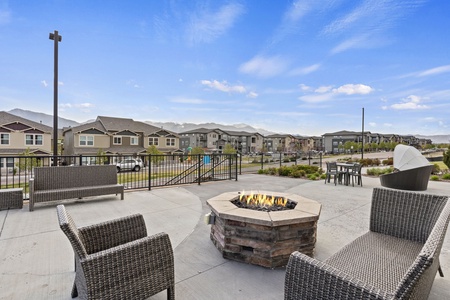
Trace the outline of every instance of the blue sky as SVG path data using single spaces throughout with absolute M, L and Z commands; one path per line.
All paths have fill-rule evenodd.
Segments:
M 81 122 L 101 116 L 126 117 L 142 121 L 192 123 L 214 122 L 228 124 L 244 123 L 276 132 L 306 135 L 317 135 L 342 130 L 361 131 L 362 107 L 365 112 L 365 129 L 372 132 L 429 135 L 450 133 L 450 40 L 448 30 L 450 26 L 450 0 L 373 0 L 369 1 L 319 0 L 288 1 L 284 0 L 203 1 L 70 1 L 60 0 L 48 1 L 0 0 L 0 111 L 18 108 L 53 114 L 53 41 L 49 40 L 49 33 L 58 30 L 62 37 L 59 47 L 59 116 Z

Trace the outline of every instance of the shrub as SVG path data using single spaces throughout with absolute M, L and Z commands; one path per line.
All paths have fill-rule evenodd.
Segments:
M 450 168 L 450 146 L 449 148 L 445 153 L 444 151 L 443 157 L 443 161 L 445 165 L 447 165 L 448 168 Z
M 258 172 L 258 174 L 267 174 L 268 173 L 267 170 L 263 169 L 259 169 Z
M 276 175 L 278 174 L 278 170 L 276 168 L 272 167 L 268 169 L 267 170 L 267 174 L 272 175 Z
M 283 162 L 287 163 L 291 161 L 290 160 L 289 158 L 285 158 L 284 157 Z
M 439 181 L 440 180 L 439 176 L 435 175 L 434 175 L 430 177 L 430 180 L 435 181 Z
M 305 174 L 303 170 L 294 170 L 291 174 L 292 177 L 297 178 L 302 178 Z
M 310 174 L 306 177 L 308 177 L 308 179 L 313 180 L 317 180 L 317 178 L 315 174 Z
M 377 158 L 376 158 L 372 160 L 372 165 L 379 166 L 381 163 L 379 159 Z
M 393 171 L 393 167 L 388 167 L 390 168 L 373 168 L 367 169 L 367 174 L 373 176 L 379 176 L 385 174 L 392 173 Z
M 387 159 L 382 161 L 383 165 L 393 165 L 393 158 L 389 158 Z
M 320 177 L 320 179 L 325 179 L 326 178 L 326 174 L 321 174 Z
M 293 170 L 292 169 L 292 168 L 285 166 L 283 166 L 278 169 L 278 174 L 281 176 L 290 176 Z
M 442 179 L 446 180 L 450 180 L 450 173 L 446 173 L 448 174 L 444 174 L 442 177 Z
M 438 174 L 440 171 L 440 166 L 436 163 L 433 164 L 432 174 Z

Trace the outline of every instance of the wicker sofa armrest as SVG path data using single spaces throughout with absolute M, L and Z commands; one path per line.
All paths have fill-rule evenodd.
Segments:
M 87 293 L 89 299 L 115 299 L 119 293 L 122 299 L 133 299 L 140 298 L 144 295 L 155 294 L 168 288 L 169 298 L 174 298 L 174 262 L 173 251 L 169 236 L 165 233 L 159 233 L 154 235 L 137 240 L 106 250 L 89 255 L 80 261 L 84 274 Z
M 326 299 L 391 299 L 393 295 L 384 292 L 355 278 L 344 273 L 333 267 L 301 253 L 296 251 L 291 254 L 286 271 L 284 291 L 284 299 L 287 300 L 301 299 L 305 300 Z
M 144 219 L 141 214 L 136 214 L 88 226 L 78 228 L 85 247 L 88 254 L 94 253 L 114 247 L 123 244 L 140 239 L 147 236 L 147 231 Z
M 444 196 L 381 188 L 373 188 L 372 203 L 370 221 L 370 230 L 376 232 L 414 241 L 425 243 L 449 197 Z

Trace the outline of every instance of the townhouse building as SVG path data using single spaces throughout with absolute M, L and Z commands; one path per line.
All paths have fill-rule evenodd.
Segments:
M 51 127 L 8 113 L 4 111 L 0 111 L 0 168 L 4 170 L 6 169 L 12 171 L 17 165 L 17 156 L 25 152 L 37 156 L 48 155 L 52 155 L 52 134 L 53 130 Z
M 95 121 L 74 127 L 65 128 L 63 131 L 64 143 L 64 155 L 72 155 L 95 156 L 101 152 L 108 156 L 114 157 L 110 163 L 116 163 L 116 156 L 125 157 L 136 157 L 146 154 L 149 147 L 154 146 L 161 152 L 165 154 L 172 154 L 183 153 L 180 149 L 179 135 L 173 132 L 131 119 L 101 116 L 98 116 Z M 85 159 L 90 160 L 87 156 Z

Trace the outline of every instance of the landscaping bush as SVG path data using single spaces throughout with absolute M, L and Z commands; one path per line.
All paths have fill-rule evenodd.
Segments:
M 371 176 L 379 176 L 385 174 L 392 173 L 393 171 L 393 167 L 388 167 L 390 168 L 373 168 L 367 169 L 367 174 Z
M 435 175 L 432 175 L 430 178 L 430 180 L 435 181 L 439 181 L 440 180 L 439 176 Z
M 433 166 L 432 172 L 430 173 L 435 174 L 439 174 L 441 170 L 440 171 L 440 166 L 438 164 L 434 163 Z
M 387 159 L 382 161 L 383 165 L 393 165 L 393 158 L 389 158 Z
M 450 173 L 446 173 L 448 174 L 444 174 L 442 177 L 442 179 L 446 180 L 450 180 Z
M 278 174 L 281 176 L 290 176 L 292 173 L 293 169 L 291 167 L 283 166 L 278 169 Z

